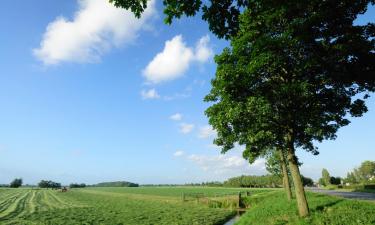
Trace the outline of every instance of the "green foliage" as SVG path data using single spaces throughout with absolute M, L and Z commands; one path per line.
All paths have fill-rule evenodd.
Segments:
M 263 147 L 272 147 L 281 142 L 286 134 L 292 132 L 294 144 L 313 153 L 317 153 L 312 140 L 334 139 L 338 128 L 349 123 L 345 115 L 349 113 L 354 116 L 360 116 L 367 110 L 362 100 L 351 101 L 351 98 L 361 92 L 374 89 L 372 78 L 364 75 L 374 73 L 374 64 L 368 65 L 370 60 L 375 60 L 373 41 L 367 40 L 374 34 L 366 32 L 371 26 L 353 27 L 349 15 L 335 15 L 337 20 L 331 21 L 332 13 L 318 10 L 321 5 L 314 1 L 307 8 L 307 4 L 289 2 L 270 4 L 266 2 L 259 2 L 255 8 L 246 11 L 241 18 L 241 29 L 236 37 L 231 40 L 232 47 L 224 50 L 215 60 L 218 65 L 216 76 L 212 83 L 212 90 L 205 100 L 215 103 L 206 110 L 211 125 L 218 131 L 218 137 L 214 143 L 223 147 L 223 153 L 232 148 L 235 142 L 246 145 L 246 150 L 244 154 L 248 158 L 258 154 Z M 352 42 L 346 39 L 352 36 L 356 37 L 359 43 L 363 45 L 361 49 L 355 49 Z M 352 61 L 348 55 L 357 55 L 361 57 L 358 61 Z M 338 25 L 332 23 L 341 23 L 344 28 L 329 29 Z M 348 81 L 337 81 L 337 75 Z M 367 5 L 365 5 L 356 9 L 362 12 Z M 368 77 L 366 84 L 361 82 Z M 357 68 L 359 63 L 364 63 L 361 67 Z
M 347 176 L 344 180 L 345 183 L 354 184 L 358 184 L 359 182 L 358 178 L 357 177 L 354 172 L 348 172 Z
M 99 187 L 139 187 L 139 185 L 135 183 L 124 181 L 116 181 L 114 182 L 105 182 L 99 183 L 95 185 L 92 186 Z
M 228 39 L 238 32 L 239 24 L 239 17 L 240 13 L 244 8 L 251 7 L 255 2 L 240 0 L 217 0 L 213 1 L 191 0 L 163 0 L 165 19 L 164 18 L 165 23 L 170 24 L 172 23 L 173 19 L 178 19 L 184 16 L 194 16 L 201 11 L 202 19 L 208 22 L 210 30 L 220 38 L 224 38 Z M 108 0 L 117 7 L 121 7 L 125 9 L 130 9 L 138 18 L 142 12 L 143 12 L 147 5 L 145 0 Z
M 10 184 L 9 187 L 13 188 L 17 188 L 21 187 L 23 182 L 22 179 L 23 178 L 18 178 L 14 179 Z
M 231 178 L 224 182 L 224 186 L 235 187 L 278 187 L 282 186 L 282 181 L 280 177 L 278 176 L 271 175 L 253 176 L 248 176 L 242 175 L 244 176 L 235 177 Z
M 85 188 L 86 186 L 87 185 L 83 183 L 79 184 L 77 183 L 73 183 L 68 186 L 71 188 Z
M 314 184 L 313 180 L 311 178 L 303 176 L 304 175 L 301 175 L 301 179 L 302 179 L 303 186 L 313 186 Z
M 327 185 L 331 184 L 331 177 L 327 169 L 323 168 L 322 171 L 322 185 L 327 186 Z
M 330 177 L 330 184 L 337 185 L 341 184 L 341 180 L 343 180 L 339 177 Z
M 334 225 L 355 225 L 360 224 L 367 225 L 374 224 L 375 220 L 375 204 L 361 201 L 350 200 L 319 194 L 307 192 L 307 196 L 311 213 L 309 217 L 303 218 L 298 217 L 297 210 L 294 200 L 292 202 L 288 202 L 281 191 L 277 191 L 251 196 L 247 200 L 251 206 L 235 225 L 242 225 L 255 224 L 260 225 L 293 224 L 304 225 L 317 224 L 321 225 L 325 224 Z
M 140 18 L 142 13 L 143 13 L 147 6 L 147 0 L 109 0 L 109 2 L 113 4 L 117 7 L 120 7 L 131 10 L 135 15 L 138 18 Z
M 373 178 L 375 179 L 375 161 L 365 161 L 364 160 L 358 169 L 358 171 L 359 179 L 365 182 L 369 181 L 372 177 Z
M 367 160 L 367 161 L 362 162 L 360 166 L 359 167 L 354 169 L 353 171 L 348 173 L 346 178 L 344 180 L 345 183 L 356 184 L 358 184 L 375 183 L 375 161 L 371 161 Z
M 51 188 L 56 189 L 61 188 L 61 184 L 53 181 L 47 180 L 42 180 L 38 183 L 38 187 L 43 188 Z
M 276 151 L 272 151 L 271 153 L 266 156 L 266 164 L 265 162 L 266 169 L 270 174 L 281 177 L 283 176 L 282 171 L 282 169 L 280 163 L 280 158 L 281 160 L 280 154 Z M 288 174 L 290 174 L 290 172 L 288 169 Z

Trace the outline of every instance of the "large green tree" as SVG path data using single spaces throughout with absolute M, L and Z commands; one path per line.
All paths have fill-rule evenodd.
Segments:
M 215 103 L 206 110 L 210 123 L 218 132 L 218 137 L 214 142 L 225 152 L 231 149 L 237 143 L 247 146 L 243 157 L 257 156 L 266 148 L 281 146 L 287 150 L 287 157 L 294 184 L 300 216 L 308 215 L 308 208 L 294 148 L 300 147 L 314 154 L 319 154 L 313 142 L 327 139 L 334 139 L 339 128 L 349 124 L 348 113 L 352 116 L 361 116 L 367 109 L 363 99 L 355 98 L 358 93 L 374 90 L 374 47 L 372 26 L 353 26 L 352 22 L 359 11 L 352 11 L 350 23 L 349 18 L 339 15 L 336 19 L 336 27 L 330 24 L 334 18 L 329 18 L 328 11 L 318 11 L 322 5 L 315 2 L 303 5 L 293 2 L 270 5 L 266 2 L 260 2 L 242 15 L 239 33 L 231 41 L 231 48 L 225 49 L 221 55 L 215 58 L 218 65 L 216 76 L 212 83 L 212 90 L 205 100 Z M 342 9 L 337 14 L 344 13 Z
M 166 23 L 171 23 L 173 19 L 183 16 L 194 16 L 197 12 L 201 12 L 202 18 L 208 22 L 210 30 L 219 37 L 229 38 L 232 42 L 232 48 L 226 49 L 216 60 L 218 68 L 211 92 L 205 100 L 215 102 L 206 112 L 211 123 L 218 132 L 218 137 L 215 142 L 223 147 L 222 152 L 228 151 L 237 142 L 246 146 L 244 157 L 249 159 L 259 156 L 263 150 L 281 146 L 285 149 L 295 188 L 299 212 L 302 217 L 308 214 L 308 208 L 295 153 L 295 147 L 302 148 L 315 154 L 319 153 L 314 145 L 314 140 L 334 139 L 339 128 L 349 123 L 347 113 L 353 116 L 360 116 L 367 111 L 364 100 L 375 90 L 375 78 L 374 74 L 375 60 L 375 27 L 373 23 L 362 25 L 353 25 L 357 15 L 365 13 L 369 3 L 375 4 L 374 0 L 355 1 L 335 0 L 324 1 L 312 0 L 291 0 L 287 1 L 271 0 L 212 0 L 208 1 L 194 0 L 163 0 Z M 139 17 L 147 5 L 147 0 L 109 0 L 119 7 L 130 9 Z
M 12 188 L 17 188 L 21 187 L 23 182 L 22 179 L 23 178 L 17 178 L 15 179 L 11 182 L 9 186 Z

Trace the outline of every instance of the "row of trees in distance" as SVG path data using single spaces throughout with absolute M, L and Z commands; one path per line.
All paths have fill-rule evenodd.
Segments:
M 49 180 L 42 180 L 38 183 L 38 187 L 43 188 L 47 188 L 58 189 L 62 187 L 61 183 L 56 182 Z
M 353 171 L 349 172 L 348 172 L 347 176 L 344 180 L 344 183 L 353 184 L 375 184 L 375 161 L 365 161 L 357 168 L 353 169 Z
M 363 185 L 370 184 L 375 184 L 375 161 L 365 160 L 367 161 L 362 162 L 360 166 L 354 169 L 350 172 L 348 172 L 346 178 L 337 177 L 331 176 L 327 169 L 324 168 L 322 171 L 322 177 L 318 180 L 319 184 L 323 186 L 336 185 L 355 185 L 359 184 Z
M 114 182 L 104 182 L 93 185 L 90 186 L 97 187 L 139 187 L 139 184 L 126 181 L 116 181 Z

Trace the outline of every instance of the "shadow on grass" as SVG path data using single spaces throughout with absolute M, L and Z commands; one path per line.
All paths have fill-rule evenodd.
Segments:
M 314 211 L 319 212 L 323 211 L 328 208 L 333 206 L 343 201 L 343 199 L 339 199 L 332 202 L 329 202 L 329 203 L 317 206 L 316 208 L 311 211 Z

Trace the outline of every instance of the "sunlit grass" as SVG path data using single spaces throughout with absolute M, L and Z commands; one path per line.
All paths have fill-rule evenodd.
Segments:
M 291 202 L 287 202 L 284 192 L 279 191 L 251 197 L 247 200 L 251 206 L 249 210 L 248 210 L 235 225 L 255 224 L 266 225 L 296 224 L 339 225 L 375 224 L 375 203 L 362 201 L 351 200 L 330 196 L 308 192 L 307 196 L 311 214 L 308 218 L 299 218 L 295 199 Z

